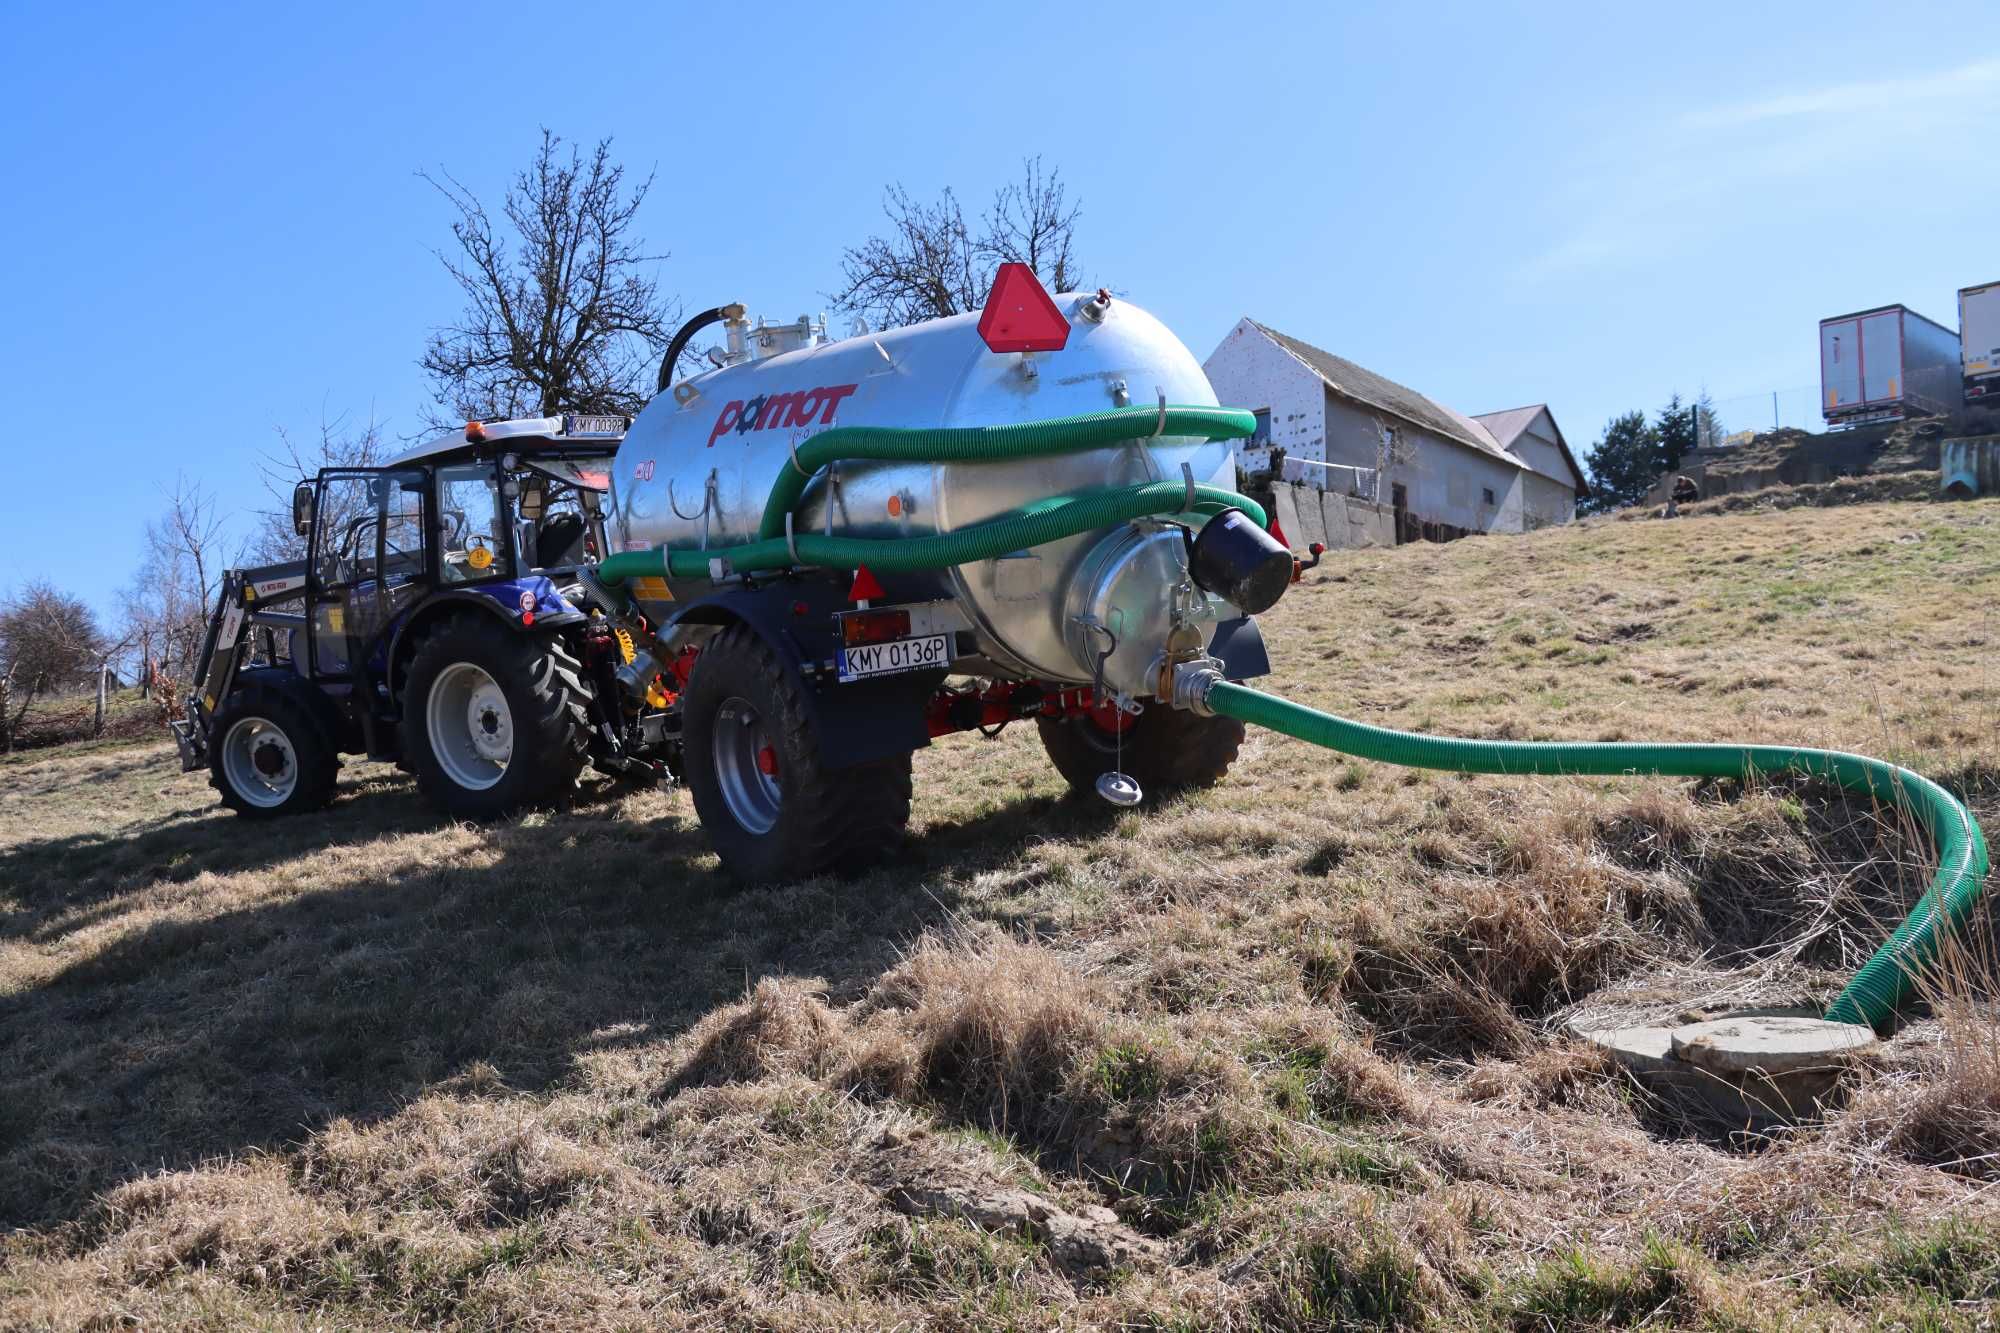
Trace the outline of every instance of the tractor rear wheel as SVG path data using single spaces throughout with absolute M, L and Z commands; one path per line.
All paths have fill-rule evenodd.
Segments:
M 683 696 L 684 779 L 699 818 L 726 871 L 740 880 L 759 884 L 800 878 L 829 869 L 858 871 L 898 845 L 909 818 L 912 790 L 910 754 L 834 769 L 823 763 L 813 721 L 797 681 L 767 644 L 748 627 L 732 626 L 714 637 L 703 649 Z
M 588 755 L 588 693 L 579 663 L 556 637 L 513 630 L 488 617 L 458 616 L 432 629 L 414 651 L 405 685 L 402 710 L 404 757 L 423 793 L 455 817 L 478 819 L 497 818 L 534 804 L 560 799 L 573 790 Z
M 230 693 L 215 714 L 210 727 L 211 780 L 225 806 L 248 818 L 263 818 L 320 809 L 333 798 L 338 762 L 332 741 L 312 709 L 277 685 L 250 683 Z
M 1053 763 L 1075 791 L 1092 793 L 1100 776 L 1117 769 L 1134 778 L 1147 797 L 1216 784 L 1226 775 L 1246 734 L 1243 722 L 1223 717 L 1206 717 L 1156 702 L 1136 716 L 1126 716 L 1120 729 L 1109 728 L 1089 715 L 1037 718 L 1038 733 Z

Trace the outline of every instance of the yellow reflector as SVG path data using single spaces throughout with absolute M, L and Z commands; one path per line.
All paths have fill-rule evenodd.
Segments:
M 657 576 L 644 576 L 632 580 L 632 589 L 635 596 L 643 600 L 670 601 L 674 599 L 664 579 Z

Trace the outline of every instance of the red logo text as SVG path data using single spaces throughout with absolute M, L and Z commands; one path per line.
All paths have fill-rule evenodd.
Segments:
M 857 390 L 858 385 L 849 384 L 758 396 L 747 401 L 733 400 L 724 405 L 716 420 L 708 443 L 711 448 L 719 438 L 732 430 L 739 434 L 751 431 L 832 423 L 839 404 Z

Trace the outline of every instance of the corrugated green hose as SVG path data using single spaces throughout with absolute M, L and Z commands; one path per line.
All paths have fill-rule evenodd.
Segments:
M 1216 713 L 1251 723 L 1339 752 L 1409 767 L 1483 773 L 1597 775 L 1645 773 L 1675 776 L 1729 778 L 1792 772 L 1830 780 L 1847 789 L 1896 806 L 1923 826 L 1938 853 L 1938 868 L 1932 884 L 1908 917 L 1842 991 L 1825 1014 L 1829 1020 L 1866 1024 L 1885 1034 L 1946 939 L 1959 930 L 1979 899 L 1988 867 L 1987 847 L 1980 829 L 1964 805 L 1937 784 L 1906 769 L 1873 758 L 1829 750 L 1721 743 L 1597 743 L 1489 741 L 1428 736 L 1357 723 L 1226 681 L 1211 686 L 1205 704 Z
M 1001 516 L 945 534 L 897 539 L 868 539 L 798 533 L 794 543 L 781 536 L 722 549 L 629 552 L 612 556 L 596 568 L 599 581 L 612 587 L 632 577 L 665 575 L 689 579 L 708 575 L 711 558 L 724 558 L 733 572 L 754 572 L 800 566 L 852 570 L 864 565 L 879 574 L 936 570 L 1001 556 L 1141 517 L 1184 512 L 1188 494 L 1184 481 L 1147 483 L 1038 500 Z M 1224 488 L 1196 485 L 1194 513 L 1211 513 L 1230 507 L 1242 509 L 1260 526 L 1267 525 L 1263 509 L 1252 500 Z
M 910 429 L 867 426 L 837 427 L 817 433 L 796 448 L 797 466 L 784 468 L 772 487 L 760 522 L 759 537 L 766 540 L 783 537 L 785 516 L 794 509 L 812 475 L 831 462 L 853 460 L 931 463 L 1002 461 L 1078 452 L 1128 443 L 1178 445 L 1191 438 L 1208 441 L 1251 437 L 1255 428 L 1254 413 L 1238 409 L 1170 405 L 1163 408 L 1135 406 L 1037 421 L 969 427 Z

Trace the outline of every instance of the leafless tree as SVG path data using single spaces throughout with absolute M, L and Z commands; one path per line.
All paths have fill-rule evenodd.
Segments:
M 19 728 L 37 699 L 51 692 L 83 685 L 95 674 L 101 682 L 110 660 L 123 646 L 108 644 L 87 604 L 39 579 L 0 602 L 0 753 L 12 750 Z
M 134 579 L 123 595 L 124 613 L 132 641 L 143 644 L 140 671 L 157 689 L 159 676 L 186 675 L 196 660 L 223 568 L 224 523 L 213 494 L 179 476 L 162 513 L 146 525 L 140 563 Z
M 660 294 L 651 269 L 666 256 L 648 254 L 634 230 L 638 212 L 654 180 L 651 175 L 626 192 L 623 167 L 612 161 L 608 137 L 585 156 L 545 129 L 534 159 L 504 194 L 499 227 L 473 192 L 448 173 L 418 173 L 449 200 L 459 214 L 451 226 L 458 250 L 438 255 L 468 301 L 458 323 L 435 330 L 420 363 L 431 379 L 436 403 L 462 420 L 557 414 L 565 411 L 635 413 L 651 394 L 655 356 L 671 337 L 676 305 Z
M 1415 443 L 1404 431 L 1401 426 L 1380 417 L 1375 417 L 1377 440 L 1373 500 L 1379 505 L 1383 499 L 1383 488 L 1391 472 L 1399 467 L 1414 464 L 1419 456 Z
M 890 229 L 844 251 L 841 263 L 844 287 L 831 297 L 841 309 L 860 313 L 877 327 L 894 327 L 978 309 L 986 300 L 995 271 L 1001 262 L 1026 262 L 1050 291 L 1074 290 L 1083 282 L 1074 249 L 1074 229 L 1082 209 L 1069 201 L 1057 169 L 1044 170 L 1040 157 L 1025 159 L 1021 179 L 999 188 L 975 235 L 952 188 L 946 187 L 935 202 L 915 201 L 900 184 L 886 188 L 883 209 Z
M 363 428 L 349 429 L 344 418 L 320 422 L 316 440 L 304 444 L 280 427 L 277 448 L 260 458 L 261 479 L 272 506 L 260 512 L 248 546 L 248 560 L 261 566 L 305 559 L 306 539 L 298 535 L 293 527 L 292 498 L 298 482 L 314 477 L 321 469 L 377 467 L 393 452 L 378 423 L 371 419 Z

